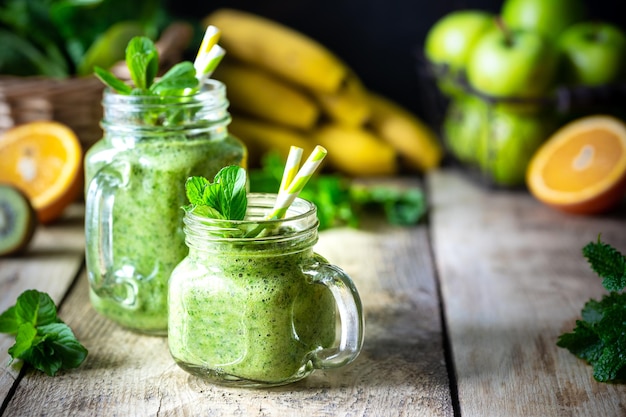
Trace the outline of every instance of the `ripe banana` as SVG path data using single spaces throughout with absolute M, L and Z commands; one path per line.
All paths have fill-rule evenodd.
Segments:
M 407 110 L 389 99 L 369 91 L 368 99 L 371 109 L 371 115 L 367 125 L 377 136 L 394 147 L 404 160 L 408 167 L 424 172 L 433 169 L 439 165 L 443 156 L 443 149 L 434 131 L 427 125 Z
M 221 30 L 220 44 L 226 49 L 228 54 L 244 62 L 256 65 L 272 73 L 279 75 L 296 84 L 311 90 L 330 93 L 338 91 L 347 73 L 347 68 L 333 53 L 313 39 L 295 30 L 276 22 L 257 15 L 229 8 L 223 8 L 215 11 L 202 20 L 205 26 L 214 25 Z
M 363 125 L 370 115 L 370 107 L 367 100 L 367 92 L 361 81 L 356 74 L 350 72 L 346 78 L 340 90 L 334 93 L 314 92 L 314 96 L 322 109 L 322 112 L 331 120 L 335 122 L 355 127 Z
M 260 163 L 262 156 L 269 151 L 276 151 L 286 160 L 291 146 L 301 147 L 304 151 L 304 155 L 309 155 L 312 151 L 314 147 L 313 142 L 304 134 L 293 129 L 263 121 L 256 120 L 242 115 L 233 114 L 231 122 L 229 126 L 229 132 L 239 138 L 246 146 L 248 150 L 248 164 L 252 167 L 258 167 Z
M 300 129 L 309 129 L 313 127 L 319 118 L 320 110 L 312 98 L 291 85 L 284 82 L 257 67 L 228 61 L 222 62 L 213 75 L 214 78 L 223 82 L 227 89 L 227 96 L 234 111 L 238 111 L 271 122 Z
M 398 170 L 397 161 L 397 155 L 395 149 L 387 143 L 380 140 L 371 133 L 363 129 L 337 124 L 326 124 L 316 129 L 312 134 L 313 141 L 325 147 L 328 151 L 329 164 L 336 169 L 348 175 L 355 176 L 388 176 L 397 174 Z

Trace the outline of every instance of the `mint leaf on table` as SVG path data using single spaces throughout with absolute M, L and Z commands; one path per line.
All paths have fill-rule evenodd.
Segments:
M 583 254 L 588 261 L 592 270 L 598 274 L 603 280 L 603 286 L 610 292 L 599 301 L 591 299 L 585 305 L 581 313 L 581 319 L 576 321 L 576 326 L 572 332 L 563 334 L 558 338 L 557 346 L 568 349 L 571 353 L 590 364 L 594 370 L 594 378 L 600 382 L 622 382 L 626 380 L 626 295 L 623 291 L 626 286 L 626 259 L 618 250 L 598 239 L 596 243 L 592 242 L 583 248 Z
M 593 271 L 601 277 L 604 278 L 603 285 L 608 291 L 619 291 L 626 287 L 626 259 L 618 250 L 606 244 L 599 241 L 587 244 L 583 249 L 583 254 L 590 264 Z
M 246 193 L 247 179 L 245 169 L 238 166 L 228 166 L 223 168 L 215 175 L 213 183 L 203 177 L 195 176 L 188 178 L 185 185 L 186 189 L 186 193 L 190 204 L 183 209 L 205 216 L 218 219 L 235 220 L 242 220 L 245 216 L 247 208 L 247 197 Z
M 0 332 L 15 335 L 15 344 L 9 348 L 8 352 L 13 360 L 20 359 L 48 375 L 53 376 L 61 369 L 69 369 L 78 367 L 84 360 L 88 353 L 87 349 L 77 340 L 72 331 L 57 315 L 56 306 L 48 294 L 34 290 L 26 290 L 18 297 L 15 305 L 4 311 L 0 316 Z

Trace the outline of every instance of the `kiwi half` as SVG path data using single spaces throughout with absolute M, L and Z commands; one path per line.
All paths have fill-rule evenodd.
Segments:
M 28 198 L 25 194 L 15 187 L 7 184 L 0 184 L 0 256 L 6 256 L 19 253 L 25 249 L 32 239 L 37 222 L 36 214 Z

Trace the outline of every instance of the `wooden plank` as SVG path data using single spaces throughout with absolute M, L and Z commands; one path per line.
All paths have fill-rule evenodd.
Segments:
M 171 415 L 236 416 L 453 416 L 449 384 L 444 359 L 439 307 L 426 226 L 403 229 L 372 225 L 365 230 L 337 229 L 321 233 L 317 251 L 340 266 L 353 277 L 363 300 L 366 317 L 366 339 L 362 353 L 353 364 L 338 370 L 318 371 L 304 381 L 279 388 L 259 390 L 225 388 L 209 384 L 187 374 L 176 366 L 169 355 L 165 338 L 141 336 L 124 330 L 96 314 L 89 304 L 86 277 L 82 276 L 59 312 L 90 352 L 81 368 L 60 374 L 53 379 L 32 371 L 26 374 L 8 405 L 7 415 L 19 414 L 57 416 Z
M 15 303 L 18 296 L 27 289 L 36 289 L 40 291 L 47 292 L 58 305 L 78 273 L 84 257 L 83 215 L 81 206 L 73 206 L 67 210 L 66 214 L 63 218 L 51 225 L 38 227 L 33 240 L 24 254 L 14 257 L 0 258 L 0 312 L 4 311 Z M 0 398 L 5 398 L 17 376 L 19 372 L 19 367 L 9 365 L 10 359 L 7 350 L 13 345 L 15 340 L 14 336 L 0 334 Z
M 559 335 L 572 330 L 584 304 L 591 297 L 598 299 L 605 293 L 600 280 L 589 268 L 581 253 L 582 247 L 602 233 L 602 239 L 626 252 L 626 207 L 616 214 L 592 217 L 568 215 L 542 205 L 525 192 L 489 192 L 453 172 L 438 172 L 431 176 L 428 183 L 433 205 L 431 224 L 434 249 L 458 382 L 458 392 L 462 416 L 587 416 L 591 417 L 624 415 L 625 385 L 601 384 L 592 379 L 592 368 L 555 344 Z

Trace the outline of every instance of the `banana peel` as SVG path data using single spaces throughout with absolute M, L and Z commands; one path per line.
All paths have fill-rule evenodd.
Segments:
M 227 94 L 230 104 L 234 110 L 274 123 L 299 129 L 311 129 L 317 122 L 320 116 L 320 109 L 311 97 L 289 84 L 256 67 L 230 61 L 222 62 L 213 75 L 214 78 L 224 83 L 227 89 Z
M 397 152 L 391 145 L 378 139 L 376 136 L 364 129 L 345 125 L 328 123 L 317 128 L 312 134 L 313 141 L 326 148 L 328 152 L 327 158 L 331 167 L 348 175 L 356 177 L 391 176 L 398 173 Z
M 338 91 L 348 72 L 347 68 L 330 50 L 311 38 L 278 22 L 251 13 L 229 8 L 221 8 L 206 16 L 202 22 L 205 26 L 214 25 L 221 30 L 220 43 L 232 56 L 242 61 L 264 69 L 309 90 L 330 93 Z
M 435 132 L 426 124 L 407 110 L 393 101 L 381 95 L 370 91 L 368 95 L 368 100 L 371 110 L 370 118 L 367 123 L 367 127 L 378 137 L 397 149 L 407 167 L 423 172 L 431 170 L 440 165 L 444 152 Z

